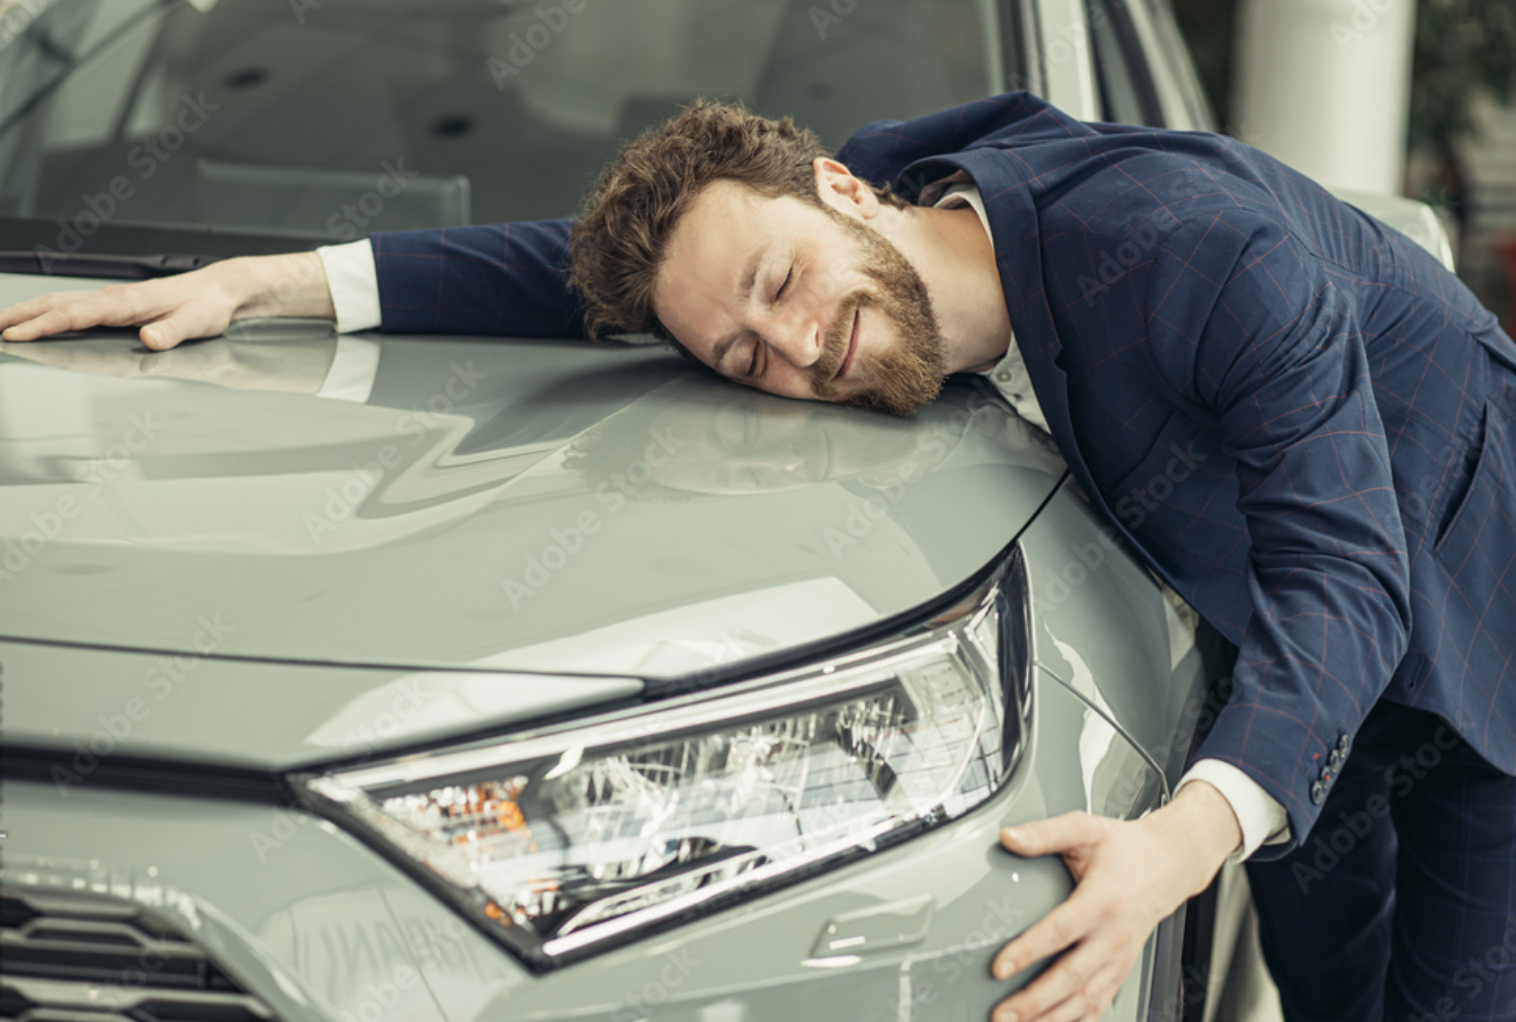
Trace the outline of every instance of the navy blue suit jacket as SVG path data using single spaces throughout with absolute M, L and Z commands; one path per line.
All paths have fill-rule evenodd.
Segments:
M 1439 714 L 1496 768 L 1516 774 L 1516 463 L 1508 436 L 1516 406 L 1516 347 L 1470 293 L 1422 248 L 1267 156 L 1225 137 L 1075 121 L 1028 93 L 1012 93 L 907 122 L 876 122 L 855 135 L 837 155 L 856 174 L 916 199 L 925 185 L 960 170 L 970 176 L 986 202 L 1009 317 L 1049 426 L 1073 473 L 1111 522 L 1190 603 L 1239 648 L 1232 697 L 1198 753 L 1242 768 L 1286 808 L 1294 839 L 1259 856 L 1281 855 L 1306 835 L 1362 720 L 1380 697 Z M 385 330 L 581 336 L 579 309 L 564 286 L 567 221 L 375 235 Z

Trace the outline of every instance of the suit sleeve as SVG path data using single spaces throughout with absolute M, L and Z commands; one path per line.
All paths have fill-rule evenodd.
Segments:
M 568 234 L 573 221 L 557 220 L 380 233 L 370 236 L 378 279 L 382 330 L 386 332 L 577 338 L 585 336 L 583 309 L 568 284 Z
M 1180 229 L 1167 240 L 1151 266 L 1146 305 L 1148 336 L 1161 374 L 1180 399 L 1215 415 L 1238 477 L 1238 509 L 1245 518 L 1251 548 L 1246 582 L 1251 610 L 1234 671 L 1232 696 L 1196 755 L 1232 764 L 1258 782 L 1288 813 L 1291 841 L 1261 849 L 1258 858 L 1273 858 L 1303 843 L 1351 745 L 1351 737 L 1381 693 L 1405 651 L 1410 622 L 1408 560 L 1384 435 L 1357 310 L 1326 266 L 1272 220 L 1233 209 Z

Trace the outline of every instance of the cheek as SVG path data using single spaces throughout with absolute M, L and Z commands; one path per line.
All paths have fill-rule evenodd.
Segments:
M 836 301 L 843 294 L 859 286 L 862 279 L 858 274 L 850 254 L 845 252 L 832 252 L 816 262 L 812 292 L 821 301 Z

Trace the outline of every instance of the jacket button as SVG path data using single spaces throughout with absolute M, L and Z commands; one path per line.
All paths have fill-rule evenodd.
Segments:
M 1337 749 L 1333 749 L 1328 756 L 1327 763 L 1328 769 L 1335 771 L 1343 763 L 1343 753 Z
M 1326 787 L 1322 782 L 1318 781 L 1312 784 L 1310 794 L 1313 804 L 1319 805 L 1324 801 L 1326 793 Z
M 1339 738 L 1336 747 L 1337 751 L 1344 755 L 1348 752 L 1351 742 L 1350 736 L 1346 734 L 1342 734 Z

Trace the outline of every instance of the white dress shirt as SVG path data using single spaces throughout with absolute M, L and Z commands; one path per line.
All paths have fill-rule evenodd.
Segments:
M 322 261 L 336 314 L 336 328 L 339 335 L 335 355 L 322 385 L 316 393 L 318 397 L 363 403 L 369 399 L 377 374 L 380 348 L 374 341 L 345 335 L 379 328 L 381 317 L 377 273 L 370 241 L 364 240 L 341 245 L 322 247 L 315 250 Z

